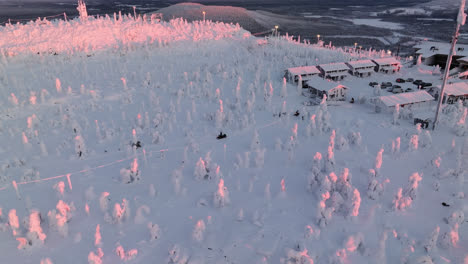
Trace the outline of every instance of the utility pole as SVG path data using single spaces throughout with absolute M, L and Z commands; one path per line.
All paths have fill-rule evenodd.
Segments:
M 466 19 L 466 15 L 464 11 L 465 7 L 465 1 L 467 0 L 461 0 L 461 3 L 459 12 L 457 20 L 457 24 L 454 35 L 452 40 L 451 47 L 447 60 L 443 78 L 443 82 L 441 88 L 441 90 L 439 96 L 439 100 L 433 124 L 433 129 L 434 131 L 437 123 L 444 97 L 444 93 L 446 86 L 450 70 L 450 67 L 452 62 L 452 58 L 457 40 L 458 40 L 460 27 L 465 24 Z

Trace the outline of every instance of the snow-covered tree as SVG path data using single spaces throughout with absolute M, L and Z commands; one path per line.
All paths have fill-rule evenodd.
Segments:
M 196 224 L 192 234 L 192 238 L 196 241 L 198 242 L 202 242 L 204 239 L 204 233 L 206 228 L 205 224 L 203 220 L 198 220 Z
M 430 253 L 437 245 L 437 241 L 439 236 L 440 230 L 439 226 L 437 226 L 432 232 L 428 238 L 424 241 L 423 246 L 427 253 Z
M 80 19 L 84 21 L 85 20 L 87 20 L 88 16 L 86 5 L 84 0 L 78 0 L 78 5 L 77 9 L 79 13 Z
M 224 180 L 220 178 L 217 191 L 214 194 L 213 200 L 215 207 L 223 207 L 230 203 L 229 196 L 229 192 L 225 186 L 224 185 Z

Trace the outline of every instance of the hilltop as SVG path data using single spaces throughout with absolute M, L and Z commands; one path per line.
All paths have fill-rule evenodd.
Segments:
M 368 78 L 348 77 L 340 83 L 349 87 L 348 97 L 357 99 L 334 102 L 312 98 L 308 90 L 283 79 L 284 71 L 290 67 L 385 57 L 385 53 L 368 50 L 344 49 L 294 41 L 291 37 L 257 38 L 240 26 L 218 22 L 176 19 L 162 22 L 145 17 L 114 17 L 45 21 L 0 27 L 0 227 L 1 263 L 47 264 L 56 263 L 284 263 L 467 263 L 468 245 L 466 163 L 467 148 L 466 109 L 462 104 L 445 106 L 441 127 L 433 133 L 415 126 L 409 108 L 402 108 L 401 112 L 376 112 L 372 99 L 390 92 L 368 86 L 369 81 L 385 82 L 408 77 L 440 84 L 440 71 L 430 67 L 409 65 L 404 58 L 402 71 L 391 75 L 376 73 Z M 434 104 L 422 109 L 432 113 Z

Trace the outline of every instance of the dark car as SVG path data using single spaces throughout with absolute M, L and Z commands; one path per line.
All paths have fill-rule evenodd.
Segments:
M 427 87 L 432 86 L 432 83 L 428 83 L 425 82 L 421 83 L 422 88 L 423 87 Z
M 405 80 L 401 78 L 399 78 L 395 80 L 397 81 L 395 82 L 400 83 L 405 83 Z
M 369 86 L 373 87 L 379 84 L 376 82 L 371 82 L 370 81 Z
M 384 89 L 388 87 L 391 87 L 392 85 L 392 83 L 390 82 L 382 82 L 381 84 L 381 88 Z
M 415 85 L 419 85 L 418 86 L 422 83 L 424 82 L 421 80 L 417 80 L 413 81 L 414 86 Z
M 408 78 L 407 77 L 406 82 L 412 82 L 415 80 L 412 78 Z
M 430 119 L 426 119 L 414 118 L 414 125 L 421 124 L 421 128 L 428 128 L 431 121 Z

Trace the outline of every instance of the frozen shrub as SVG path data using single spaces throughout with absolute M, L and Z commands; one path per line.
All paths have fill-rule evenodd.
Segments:
M 412 135 L 409 142 L 409 149 L 410 151 L 414 151 L 418 149 L 419 141 L 419 136 L 417 135 Z
M 375 171 L 378 175 L 380 173 L 380 169 L 382 165 L 383 154 L 384 150 L 382 147 L 377 154 L 375 161 Z
M 368 186 L 367 194 L 370 199 L 375 200 L 383 195 L 385 188 L 385 184 L 389 183 L 389 179 L 386 179 L 382 182 L 380 184 L 378 180 L 374 178 L 375 179 L 371 179 Z
M 14 236 L 16 236 L 18 234 L 19 230 L 19 220 L 15 209 L 11 209 L 9 212 L 8 216 L 9 222 L 8 222 L 10 227 L 12 230 Z
M 286 78 L 283 78 L 281 93 L 281 97 L 285 98 L 286 96 L 287 98 L 287 85 Z
M 455 226 L 455 224 L 459 224 L 459 225 L 463 223 L 465 218 L 464 217 L 464 212 L 461 210 L 459 210 L 454 212 L 448 217 L 447 218 L 447 223 L 451 226 Z
M 402 188 L 399 188 L 396 195 L 394 200 L 393 201 L 393 208 L 396 210 L 404 210 L 410 206 L 412 202 L 412 200 L 411 198 L 406 196 L 404 198 L 402 192 Z
M 189 258 L 186 253 L 184 253 L 180 246 L 176 244 L 177 245 L 172 246 L 169 251 L 169 256 L 167 260 L 168 263 L 179 264 L 183 264 L 188 263 L 188 260 Z
M 411 175 L 409 179 L 409 184 L 405 190 L 405 195 L 409 197 L 413 200 L 416 198 L 416 193 L 419 183 L 422 179 L 422 176 L 418 175 L 420 174 L 416 172 Z
M 315 225 L 311 224 L 310 225 L 306 225 L 305 229 L 305 233 L 304 237 L 308 239 L 312 238 L 319 239 L 320 235 L 320 229 L 318 229 Z
M 57 191 L 57 194 L 59 197 L 63 197 L 65 188 L 65 183 L 62 181 L 61 181 L 57 183 L 52 187 Z
M 80 18 L 83 22 L 84 21 L 88 19 L 88 15 L 86 5 L 84 0 L 78 0 L 78 5 L 77 9 L 79 13 Z
M 349 236 L 345 241 L 344 243 L 344 247 L 346 250 L 346 251 L 350 253 L 358 251 L 359 252 L 362 254 L 364 251 L 364 238 L 363 234 L 359 233 L 357 233 L 357 234 Z
M 468 132 L 466 122 L 467 117 L 468 113 L 468 108 L 464 108 L 463 112 L 462 113 L 459 118 L 454 127 L 455 134 L 458 136 L 464 136 L 468 134 Z M 460 99 L 459 101 L 461 101 Z
M 348 139 L 350 144 L 358 146 L 361 146 L 362 144 L 362 138 L 360 132 L 350 132 L 348 135 Z
M 317 131 L 316 119 L 316 115 L 315 114 L 311 116 L 310 119 L 309 123 L 306 128 L 306 133 L 308 137 L 310 137 L 316 135 Z
M 359 191 L 355 188 L 353 192 L 353 195 L 351 199 L 351 203 L 349 209 L 349 215 L 352 216 L 358 216 L 361 202 L 361 199 Z
M 336 189 L 341 195 L 344 199 L 348 199 L 352 197 L 353 193 L 353 189 L 351 185 L 351 175 L 348 168 L 344 168 L 343 172 L 340 176 L 336 184 Z
M 334 214 L 335 208 L 333 207 L 327 207 L 326 205 L 326 201 L 331 198 L 330 197 L 330 193 L 328 192 L 323 192 L 322 195 L 322 199 L 318 204 L 318 215 L 317 213 L 318 224 L 321 228 L 325 227 L 331 220 L 333 212 Z
M 27 236 L 28 242 L 31 246 L 43 245 L 46 238 L 47 237 L 43 232 L 40 224 L 41 224 L 40 214 L 37 210 L 32 210 L 29 217 L 29 224 Z
M 53 216 L 54 214 L 55 213 L 56 222 L 57 228 L 60 234 L 65 238 L 68 234 L 68 224 L 66 224 L 70 221 L 71 217 L 71 207 L 67 204 L 61 200 L 56 204 L 56 209 L 58 213 L 53 212 L 55 211 L 49 212 L 50 215 L 49 218 Z
M 203 220 L 199 220 L 196 224 L 192 234 L 192 238 L 196 241 L 198 242 L 202 242 L 204 238 L 204 234 L 205 230 L 206 229 L 205 224 Z
M 128 201 L 126 199 L 122 199 L 122 204 L 117 203 L 114 205 L 113 216 L 112 214 L 114 222 L 119 223 L 121 223 L 123 219 L 124 220 L 128 219 L 130 216 L 130 210 Z
M 330 172 L 334 171 L 335 167 L 335 163 L 334 152 L 332 146 L 330 146 L 329 145 L 328 150 L 324 165 L 325 165 L 325 167 L 324 171 L 326 172 Z
M 160 229 L 158 225 L 151 222 L 148 223 L 148 227 L 150 234 L 150 241 L 154 241 L 158 239 L 160 236 Z
M 253 151 L 254 151 L 260 148 L 260 142 L 259 135 L 257 130 L 255 130 L 254 133 L 251 143 L 250 149 Z
M 115 252 L 120 259 L 126 261 L 133 259 L 138 254 L 138 250 L 134 249 L 128 250 L 126 253 L 124 249 L 120 244 L 116 249 Z
M 224 185 L 224 180 L 220 178 L 217 191 L 214 193 L 214 197 L 213 199 L 215 207 L 223 207 L 229 203 L 229 193 L 227 189 Z
M 441 239 L 441 246 L 446 249 L 452 247 L 457 247 L 459 240 L 459 225 L 460 224 L 456 223 L 452 226 L 451 226 L 449 231 L 445 233 L 444 234 Z
M 305 249 L 302 251 L 297 251 L 293 249 L 288 248 L 287 250 L 286 248 L 287 262 L 284 264 L 314 264 L 313 258 L 308 255 L 308 251 L 309 250 Z
M 45 258 L 41 260 L 40 264 L 53 264 L 53 263 L 50 258 Z
M 99 223 L 96 227 L 95 236 L 94 234 L 95 240 L 94 245 L 97 247 L 101 247 L 102 245 L 102 238 L 100 230 L 100 226 Z
M 349 146 L 347 139 L 342 135 L 338 135 L 337 139 L 336 140 L 336 149 L 341 151 L 346 150 L 350 147 Z
M 123 168 L 120 170 L 121 180 L 122 178 L 122 183 L 129 184 L 140 180 L 141 178 L 140 172 L 138 168 L 139 167 L 137 158 L 135 158 L 131 164 L 130 168 Z
M 197 163 L 196 164 L 194 172 L 194 177 L 195 175 L 196 180 L 205 180 L 209 179 L 209 170 L 206 166 L 206 164 L 204 160 L 200 157 Z
M 93 253 L 95 252 L 90 252 L 88 255 L 88 263 L 91 264 L 101 264 L 103 263 L 102 258 L 104 254 L 103 253 L 101 249 L 99 247 L 97 254 Z
M 107 192 L 103 192 L 100 197 L 99 202 L 101 210 L 103 213 L 107 212 L 108 208 L 108 203 L 110 200 L 109 195 L 111 195 Z
M 87 152 L 86 153 L 86 148 L 83 137 L 79 135 L 78 134 L 75 138 L 75 152 L 79 158 L 85 157 L 84 156 Z
M 439 236 L 440 228 L 437 226 L 432 232 L 428 238 L 427 238 L 423 244 L 423 246 L 426 252 L 429 253 L 436 247 L 438 238 Z

